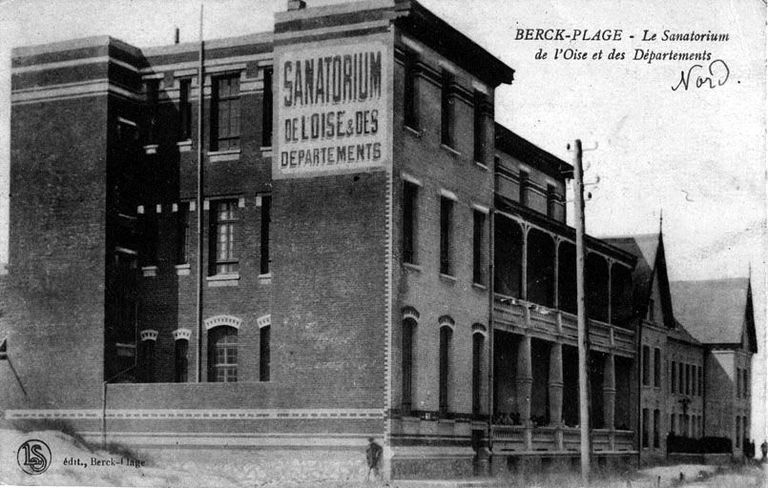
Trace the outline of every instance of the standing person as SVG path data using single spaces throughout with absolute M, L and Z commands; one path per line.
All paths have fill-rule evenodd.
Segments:
M 369 468 L 366 479 L 369 480 L 372 469 L 374 471 L 374 475 L 377 479 L 380 475 L 380 466 L 382 451 L 382 447 L 375 442 L 374 438 L 368 438 L 369 444 L 366 450 L 367 463 Z
M 761 449 L 762 457 L 762 461 L 766 463 L 766 456 L 768 456 L 768 440 L 764 440 L 760 447 Z

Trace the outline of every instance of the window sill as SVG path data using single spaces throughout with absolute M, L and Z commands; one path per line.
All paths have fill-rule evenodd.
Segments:
M 270 284 L 272 279 L 272 275 L 271 273 L 267 273 L 265 274 L 261 274 L 258 276 L 258 280 L 259 284 Z
M 475 282 L 473 282 L 472 285 L 472 287 L 482 291 L 486 291 L 487 290 L 487 286 L 483 284 Z
M 439 274 L 440 279 L 450 283 L 453 284 L 457 281 L 457 277 L 448 274 L 442 273 Z
M 222 274 L 210 276 L 206 278 L 209 287 L 216 287 L 237 286 L 240 278 L 239 273 L 234 273 L 232 274 Z
M 407 125 L 404 125 L 404 129 L 405 131 L 410 133 L 414 136 L 419 139 L 423 137 L 424 131 L 422 130 L 416 129 L 411 127 Z
M 487 165 L 483 163 L 476 161 L 474 161 L 474 164 L 485 171 L 489 171 L 489 169 Z
M 159 270 L 158 266 L 145 266 L 141 268 L 142 272 L 143 277 L 155 277 L 157 274 L 158 268 Z
M 157 154 L 157 150 L 159 146 L 158 144 L 149 144 L 143 146 L 144 150 L 147 155 Z
M 272 151 L 272 146 L 263 146 L 259 148 L 261 152 L 263 157 L 268 157 L 272 156 L 273 152 Z
M 185 275 L 189 275 L 191 271 L 191 266 L 188 262 L 183 264 L 179 264 L 175 266 L 176 272 L 176 274 L 180 276 Z
M 451 154 L 455 157 L 460 157 L 462 153 L 452 147 L 443 143 L 441 143 L 440 147 L 445 150 Z
M 407 262 L 403 262 L 402 265 L 407 269 L 411 269 L 409 270 L 420 272 L 422 271 L 422 267 L 419 265 L 412 263 Z
M 190 152 L 192 147 L 192 141 L 191 139 L 187 139 L 187 140 L 176 142 L 179 152 Z
M 210 162 L 215 162 L 228 161 L 239 160 L 241 152 L 240 148 L 232 150 L 208 152 Z

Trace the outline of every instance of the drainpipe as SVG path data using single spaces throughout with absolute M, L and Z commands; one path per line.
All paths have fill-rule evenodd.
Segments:
M 494 412 L 493 404 L 494 392 L 494 308 L 495 301 L 494 296 L 495 283 L 494 280 L 495 245 L 494 247 L 495 235 L 495 212 L 494 207 L 492 204 L 489 209 L 489 239 L 488 288 L 489 301 L 488 320 L 488 404 L 487 412 L 488 414 L 488 446 L 489 454 L 492 452 L 493 440 L 492 421 Z
M 196 224 L 197 236 L 196 296 L 197 300 L 196 307 L 197 338 L 196 359 L 197 364 L 196 373 L 196 382 L 200 383 L 202 379 L 202 342 L 203 320 L 203 216 L 204 209 L 203 186 L 204 169 L 203 160 L 203 110 L 204 88 L 204 52 L 203 29 L 203 7 L 202 2 L 200 7 L 199 44 L 198 89 L 198 116 L 197 139 L 198 150 L 197 159 L 197 193 L 196 197 L 197 215 L 197 220 Z

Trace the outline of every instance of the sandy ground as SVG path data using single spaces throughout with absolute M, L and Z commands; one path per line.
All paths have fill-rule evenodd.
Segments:
M 349 453 L 329 452 L 319 457 L 314 453 L 312 460 L 303 459 L 300 451 L 224 451 L 178 450 L 154 454 L 150 459 L 119 449 L 108 451 L 90 449 L 69 435 L 56 431 L 41 431 L 24 433 L 0 428 L 0 484 L 7 485 L 202 487 L 313 487 L 322 488 L 377 487 L 471 487 L 490 486 L 556 488 L 580 487 L 578 476 L 571 474 L 543 474 L 525 479 L 514 477 L 502 479 L 464 480 L 425 482 L 392 482 L 388 484 L 378 480 L 366 481 L 366 467 L 362 451 L 359 459 L 350 459 Z M 768 472 L 757 467 L 747 468 L 740 471 L 715 474 L 716 467 L 703 465 L 679 465 L 648 468 L 633 474 L 631 478 L 596 479 L 590 486 L 602 488 L 662 488 L 678 486 L 681 471 L 685 476 L 687 488 L 768 488 Z M 28 475 L 20 469 L 17 459 L 19 447 L 28 439 L 40 439 L 49 446 L 51 453 L 50 467 L 40 475 Z M 136 461 L 145 461 L 145 466 L 135 467 Z

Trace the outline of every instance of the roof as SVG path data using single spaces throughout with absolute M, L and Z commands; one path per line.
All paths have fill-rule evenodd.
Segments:
M 559 158 L 546 151 L 500 124 L 495 122 L 495 144 L 496 148 L 544 172 L 558 180 L 563 179 L 566 175 L 573 173 L 573 166 Z
M 671 283 L 671 289 L 677 315 L 696 339 L 705 344 L 723 344 L 736 345 L 742 343 L 744 333 L 748 334 L 752 352 L 757 352 L 757 347 L 752 306 L 750 279 L 742 277 L 725 279 L 694 281 L 679 281 Z
M 675 320 L 674 323 L 674 327 L 668 331 L 668 337 L 680 341 L 685 342 L 696 345 L 701 345 L 701 343 L 693 337 L 679 321 Z

